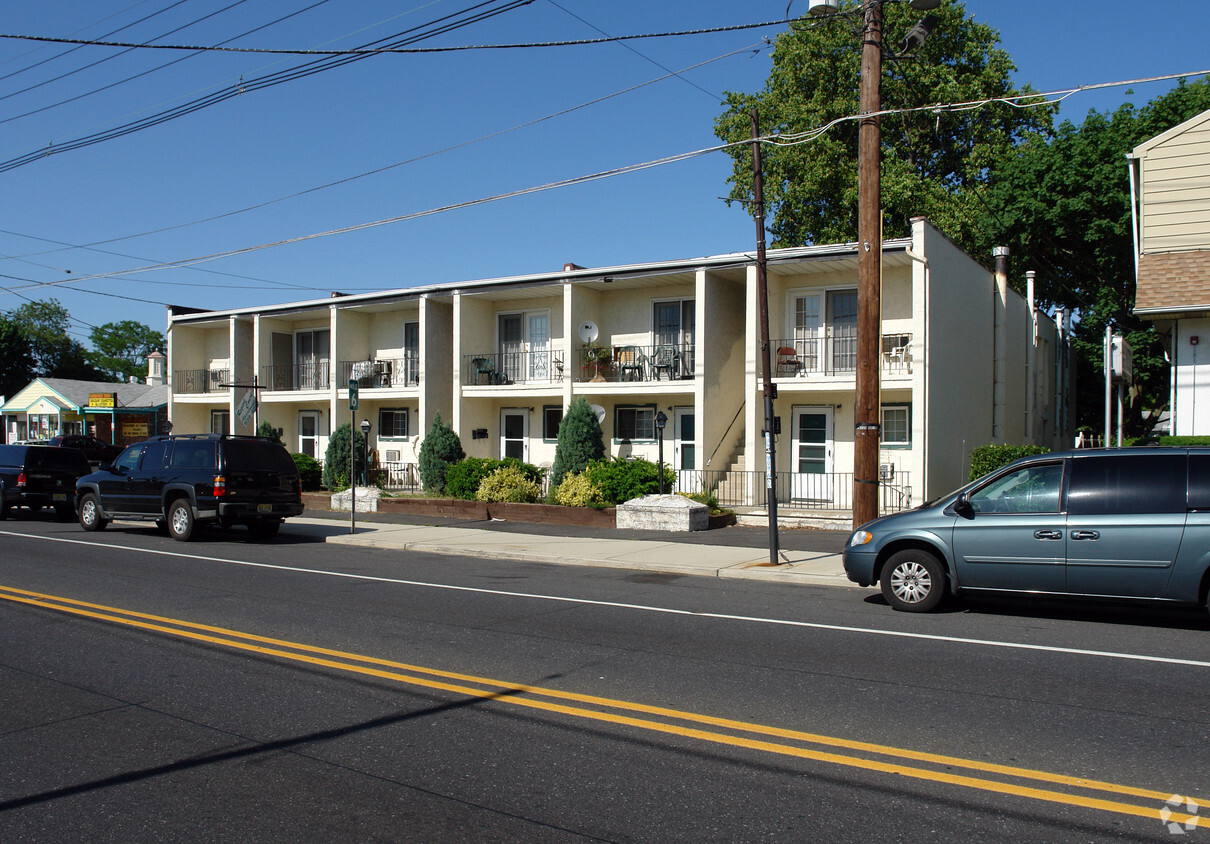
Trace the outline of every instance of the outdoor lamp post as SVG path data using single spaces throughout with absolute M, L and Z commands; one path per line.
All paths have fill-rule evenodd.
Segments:
M 371 422 L 367 419 L 363 419 L 359 426 L 363 436 L 363 461 L 362 486 L 368 485 L 368 438 L 371 428 Z
M 664 495 L 663 454 L 663 439 L 664 431 L 668 418 L 663 411 L 658 411 L 655 417 L 655 425 L 657 430 L 658 450 L 658 460 L 659 494 Z

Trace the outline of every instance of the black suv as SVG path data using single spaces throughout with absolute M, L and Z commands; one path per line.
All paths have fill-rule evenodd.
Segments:
M 79 521 L 84 530 L 95 531 L 105 528 L 111 519 L 153 520 L 176 540 L 191 540 L 200 524 L 215 523 L 224 526 L 244 523 L 255 537 L 275 536 L 284 518 L 302 514 L 300 475 L 292 458 L 281 444 L 272 438 L 219 435 L 159 436 L 127 447 L 107 468 L 81 477 L 76 486 Z
M 10 509 L 15 506 L 24 506 L 36 511 L 45 506 L 53 506 L 60 517 L 69 518 L 75 511 L 77 478 L 92 471 L 83 453 L 77 450 L 38 445 L 0 445 L 0 519 L 6 518 Z

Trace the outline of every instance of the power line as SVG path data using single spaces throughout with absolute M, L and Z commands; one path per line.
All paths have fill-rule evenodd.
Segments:
M 314 56 L 363 56 L 383 54 L 418 54 L 484 50 L 505 50 L 579 46 L 647 39 L 722 33 L 789 24 L 788 20 L 771 21 L 710 28 L 614 36 L 604 35 L 600 38 L 557 41 L 467 45 L 419 48 L 387 47 L 369 49 L 329 50 L 279 48 L 250 48 L 215 45 L 156 44 L 0 33 L 0 38 L 38 42 L 135 49 L 185 51 L 201 53 L 210 52 Z

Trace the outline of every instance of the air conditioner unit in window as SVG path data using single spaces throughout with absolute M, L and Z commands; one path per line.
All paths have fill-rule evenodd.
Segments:
M 400 451 L 396 450 L 386 450 L 384 453 L 386 462 L 400 462 Z
M 879 464 L 879 479 L 882 481 L 890 481 L 894 479 L 895 469 L 894 464 Z

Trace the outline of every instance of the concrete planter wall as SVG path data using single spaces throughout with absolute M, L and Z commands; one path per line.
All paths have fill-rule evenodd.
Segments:
M 508 521 L 586 526 L 614 527 L 616 523 L 615 508 L 596 510 L 589 508 L 539 504 L 489 503 L 456 499 L 394 498 L 379 498 L 377 512 L 419 516 L 431 516 L 472 520 L 503 519 Z M 303 498 L 305 506 L 314 509 L 330 509 L 330 495 L 326 493 L 304 493 Z

